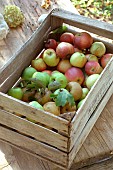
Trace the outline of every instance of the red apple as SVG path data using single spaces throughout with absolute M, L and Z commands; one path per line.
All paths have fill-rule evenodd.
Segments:
M 52 72 L 51 70 L 45 70 L 41 72 L 45 72 L 49 74 L 50 76 Z
M 72 81 L 78 82 L 80 85 L 83 83 L 84 79 L 84 75 L 81 69 L 76 67 L 72 67 L 68 69 L 65 73 L 65 75 L 67 79 L 69 82 Z
M 78 49 L 79 48 L 74 48 L 75 50 L 75 52 L 81 52 L 82 54 L 82 50 Z
M 67 32 L 63 33 L 60 37 L 60 42 L 67 42 L 73 44 L 74 39 L 74 35 L 73 34 L 69 32 Z
M 51 67 L 52 67 L 56 66 L 59 62 L 60 59 L 56 54 L 55 50 L 51 49 L 46 49 L 43 54 L 43 59 L 46 64 Z
M 74 53 L 74 46 L 72 44 L 65 42 L 60 42 L 57 47 L 56 50 L 56 55 L 61 58 L 64 59 L 68 58 L 68 57 Z
M 63 73 L 65 73 L 68 69 L 72 67 L 72 65 L 71 65 L 69 60 L 67 59 L 63 59 L 58 63 L 57 68 L 57 70 Z
M 82 84 L 82 87 L 86 87 L 86 81 L 88 77 L 88 76 L 84 71 L 84 80 Z
M 88 48 L 92 45 L 93 41 L 93 38 L 89 33 L 85 32 L 80 32 L 82 33 L 77 33 L 75 36 L 74 41 L 74 45 L 75 47 L 80 49 L 83 50 Z
M 110 60 L 113 56 L 113 54 L 109 53 L 108 53 L 104 55 L 103 55 L 100 60 L 100 61 L 102 68 L 106 68 L 105 67 Z
M 47 67 L 46 63 L 44 62 L 42 58 L 38 58 L 31 61 L 31 66 L 37 70 L 38 71 L 42 71 L 46 69 Z
M 56 48 L 58 44 L 56 40 L 54 39 L 48 39 L 45 43 L 45 48 L 48 49 L 46 48 L 51 48 L 55 50 L 56 50 Z
M 100 64 L 96 61 L 88 61 L 85 65 L 85 71 L 87 75 L 97 74 L 99 72 L 100 68 Z
M 101 74 L 101 73 L 103 70 L 102 66 L 100 64 L 100 68 L 98 69 L 97 74 Z

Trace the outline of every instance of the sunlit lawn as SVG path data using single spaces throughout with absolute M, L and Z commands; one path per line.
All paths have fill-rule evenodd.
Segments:
M 93 18 L 94 18 L 108 22 L 112 24 L 113 24 L 113 0 L 71 0 L 73 4 L 81 15 L 87 16 Z

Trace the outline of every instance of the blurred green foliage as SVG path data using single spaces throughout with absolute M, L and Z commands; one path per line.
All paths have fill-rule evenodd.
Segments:
M 113 0 L 71 0 L 71 1 L 80 14 L 88 17 L 98 19 L 103 21 L 108 22 L 112 24 L 113 24 Z

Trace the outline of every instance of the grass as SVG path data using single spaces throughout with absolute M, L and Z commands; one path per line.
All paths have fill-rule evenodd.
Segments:
M 85 16 L 88 17 L 93 18 L 107 22 L 111 24 L 113 24 L 113 0 L 100 0 L 102 1 L 98 0 L 71 0 L 71 1 L 80 14 Z

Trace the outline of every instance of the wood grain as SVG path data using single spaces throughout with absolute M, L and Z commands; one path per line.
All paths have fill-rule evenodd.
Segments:
M 112 27 L 112 24 L 108 24 L 107 22 L 103 22 L 99 23 L 99 21 L 95 19 L 87 18 L 80 15 L 79 15 L 69 12 L 65 14 L 65 10 L 64 13 L 62 10 L 58 9 L 54 11 L 52 15 L 55 16 L 60 17 L 58 18 L 62 18 L 63 15 L 64 19 L 64 20 L 67 24 L 72 25 L 72 21 L 73 22 L 73 26 L 74 26 L 81 29 L 88 31 L 90 31 L 92 33 L 105 37 L 111 39 L 111 35 L 113 34 L 112 29 L 113 25 Z M 88 22 L 86 21 L 89 20 Z M 90 26 L 89 24 L 90 22 Z
M 66 154 L 62 152 L 57 149 L 54 148 L 46 145 L 31 138 L 30 140 L 28 137 L 18 133 L 14 131 L 12 131 L 8 129 L 1 126 L 0 129 L 0 133 L 1 137 L 4 142 L 6 141 L 10 142 L 8 143 L 14 147 L 18 148 L 19 145 L 19 147 L 20 150 L 26 152 L 27 154 L 31 153 L 30 154 L 36 157 L 38 157 L 42 159 L 47 161 L 48 160 L 54 163 L 59 167 L 61 167 L 66 166 L 67 162 L 67 156 Z M 26 146 L 26 150 L 24 149 Z M 17 142 L 18 145 L 16 145 Z M 60 156 L 60 160 L 59 158 Z
M 20 133 L 24 133 L 25 135 L 30 136 L 37 140 L 46 144 L 48 144 L 66 152 L 67 150 L 67 144 L 68 138 L 61 135 L 39 125 L 31 122 L 25 119 L 21 118 L 20 117 L 13 114 L 10 114 L 10 113 L 6 111 L 0 110 L 1 120 L 0 118 L 0 123 L 4 125 L 9 127 L 10 128 L 14 129 L 20 132 Z
M 0 94 L 1 106 L 4 108 L 5 107 L 7 111 L 11 112 L 12 114 L 12 112 L 19 113 L 21 115 L 23 115 L 29 118 L 30 119 L 34 120 L 41 123 L 58 130 L 60 132 L 66 134 L 68 134 L 68 123 L 70 123 L 66 120 L 56 116 L 47 112 L 46 111 L 46 115 L 44 111 L 38 110 L 34 108 L 29 106 L 30 105 L 22 101 L 15 100 L 15 99 L 11 97 L 6 94 L 4 94 L 0 92 Z M 7 102 L 7 107 L 6 105 Z M 10 104 L 11 102 L 11 106 Z
M 10 31 L 5 40 L 0 41 L 0 67 L 1 67 L 8 62 L 7 61 L 15 54 L 15 52 L 19 50 L 25 42 L 29 39 L 31 35 L 39 26 L 38 22 L 38 18 L 43 14 L 48 14 L 53 8 L 57 7 L 61 7 L 64 9 L 70 10 L 70 8 L 73 12 L 78 13 L 76 9 L 74 7 L 70 2 L 70 0 L 65 0 L 65 2 L 64 2 L 60 0 L 51 0 L 51 7 L 47 10 L 41 8 L 41 0 L 32 0 L 34 1 L 27 0 L 21 1 L 23 0 L 14 0 L 16 1 L 10 0 L 1 0 L 0 3 L 0 12 L 3 13 L 5 5 L 12 4 L 19 6 L 24 14 L 25 18 L 25 20 L 24 24 L 16 29 L 10 29 Z

